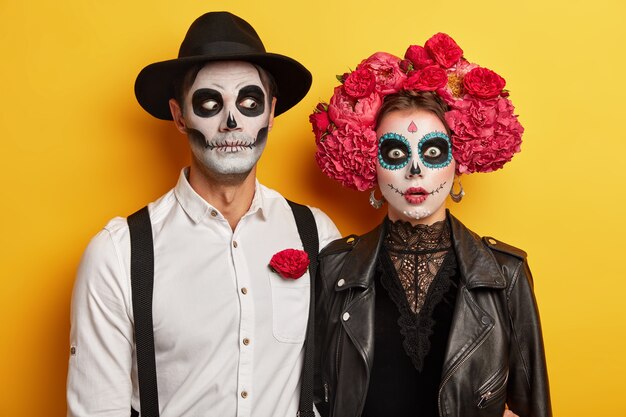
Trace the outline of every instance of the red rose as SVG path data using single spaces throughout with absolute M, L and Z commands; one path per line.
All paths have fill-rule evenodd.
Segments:
M 376 77 L 368 68 L 358 68 L 357 69 L 344 78 L 344 83 L 343 87 L 346 94 L 354 98 L 361 98 L 369 96 L 374 90 L 376 82 Z
M 309 120 L 311 124 L 317 141 L 319 141 L 326 132 L 330 124 L 330 120 L 327 111 L 328 105 L 324 103 L 319 103 L 316 107 L 315 111 L 309 116 Z
M 284 278 L 291 279 L 299 279 L 306 271 L 310 262 L 307 253 L 301 250 L 291 249 L 285 249 L 275 254 L 271 259 L 269 265 L 272 269 Z
M 330 178 L 338 181 L 344 186 L 361 191 L 370 189 L 376 184 L 376 165 L 378 149 L 376 133 L 370 128 L 361 129 L 357 126 L 348 124 L 331 132 L 325 137 L 324 141 L 319 143 L 315 157 L 317 163 L 321 170 Z
M 450 36 L 444 33 L 437 33 L 430 38 L 425 44 L 425 48 L 438 64 L 445 68 L 449 68 L 455 65 L 461 58 L 463 54 L 462 50 Z
M 435 63 L 426 50 L 422 46 L 416 45 L 411 45 L 405 53 L 404 57 L 409 60 L 410 60 L 413 65 L 413 68 L 417 70 L 435 64 Z
M 476 67 L 466 74 L 463 80 L 463 85 L 467 93 L 476 97 L 486 99 L 497 97 L 502 91 L 506 83 L 504 79 L 496 73 L 486 68 Z
M 374 54 L 362 62 L 357 68 L 366 68 L 373 72 L 376 78 L 375 91 L 384 95 L 397 92 L 401 89 L 406 77 L 399 65 L 401 60 L 397 57 L 391 54 L 383 52 L 379 52 Z
M 435 65 L 431 65 L 414 72 L 405 82 L 404 89 L 408 90 L 427 91 L 434 91 L 447 85 L 448 78 L 445 70 Z
M 382 99 L 375 91 L 365 98 L 356 99 L 346 94 L 342 86 L 337 86 L 328 106 L 328 112 L 331 122 L 338 127 L 342 127 L 348 124 L 354 124 L 366 127 L 372 126 L 375 122 L 376 116 L 382 104 Z

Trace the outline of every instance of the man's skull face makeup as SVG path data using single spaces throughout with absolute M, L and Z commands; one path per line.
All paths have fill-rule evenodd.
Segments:
M 237 175 L 249 173 L 258 161 L 265 146 L 271 117 L 273 117 L 271 102 L 257 69 L 249 63 L 236 61 L 223 61 L 206 64 L 198 73 L 184 100 L 184 120 L 194 158 L 206 169 L 213 173 L 229 175 L 233 174 Z
M 455 163 L 452 157 L 452 149 L 450 140 L 445 132 L 445 126 L 434 113 L 424 110 L 411 110 L 393 111 L 383 117 L 377 129 L 378 147 L 377 181 L 381 191 L 387 201 L 390 219 L 430 224 L 445 218 L 445 200 L 452 186 L 455 172 Z

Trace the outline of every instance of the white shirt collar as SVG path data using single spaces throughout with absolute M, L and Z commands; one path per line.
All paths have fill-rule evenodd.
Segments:
M 193 189 L 188 180 L 189 170 L 189 166 L 182 169 L 177 183 L 174 189 L 174 192 L 179 203 L 183 209 L 187 214 L 195 223 L 199 223 L 206 219 L 224 219 L 222 215 L 217 209 L 204 199 Z M 266 221 L 264 188 L 255 177 L 255 190 L 253 199 L 250 207 L 243 217 L 250 216 L 258 211 L 262 219 Z M 216 212 L 217 216 L 211 216 L 211 212 Z

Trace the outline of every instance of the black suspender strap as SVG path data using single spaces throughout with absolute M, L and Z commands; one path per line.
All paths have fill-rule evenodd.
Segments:
M 159 412 L 157 384 L 152 313 L 152 305 L 154 270 L 154 254 L 151 223 L 148 208 L 144 207 L 127 218 L 130 232 L 131 250 L 131 283 L 137 363 L 141 417 L 159 417 Z M 137 412 L 131 408 L 131 416 L 138 416 Z
M 154 272 L 154 254 L 151 225 L 148 208 L 145 207 L 128 217 L 131 245 L 131 281 L 138 377 L 141 409 L 141 417 L 159 417 L 159 411 L 152 315 L 152 303 Z M 313 406 L 314 346 L 314 329 L 315 281 L 319 248 L 319 241 L 315 218 L 308 207 L 287 200 L 292 210 L 303 246 L 310 260 L 309 271 L 311 281 L 310 288 L 310 306 L 306 334 L 304 359 L 298 417 L 314 417 Z M 131 407 L 131 417 L 138 417 L 139 413 Z
M 292 210 L 303 246 L 308 255 L 310 262 L 309 267 L 310 281 L 310 301 L 309 314 L 306 333 L 303 370 L 301 380 L 301 384 L 298 417 L 314 417 L 313 404 L 314 355 L 314 339 L 315 281 L 318 262 L 319 244 L 318 234 L 315 219 L 310 209 L 306 206 L 295 203 L 287 200 Z

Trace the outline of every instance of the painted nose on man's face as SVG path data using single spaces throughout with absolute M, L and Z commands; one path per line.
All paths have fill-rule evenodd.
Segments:
M 237 130 L 242 130 L 235 116 L 233 111 L 231 110 L 224 109 L 221 122 L 220 123 L 220 131 L 225 132 Z
M 238 127 L 237 124 L 237 123 L 231 112 L 229 112 L 228 115 L 226 124 L 227 128 L 231 129 L 235 129 Z

